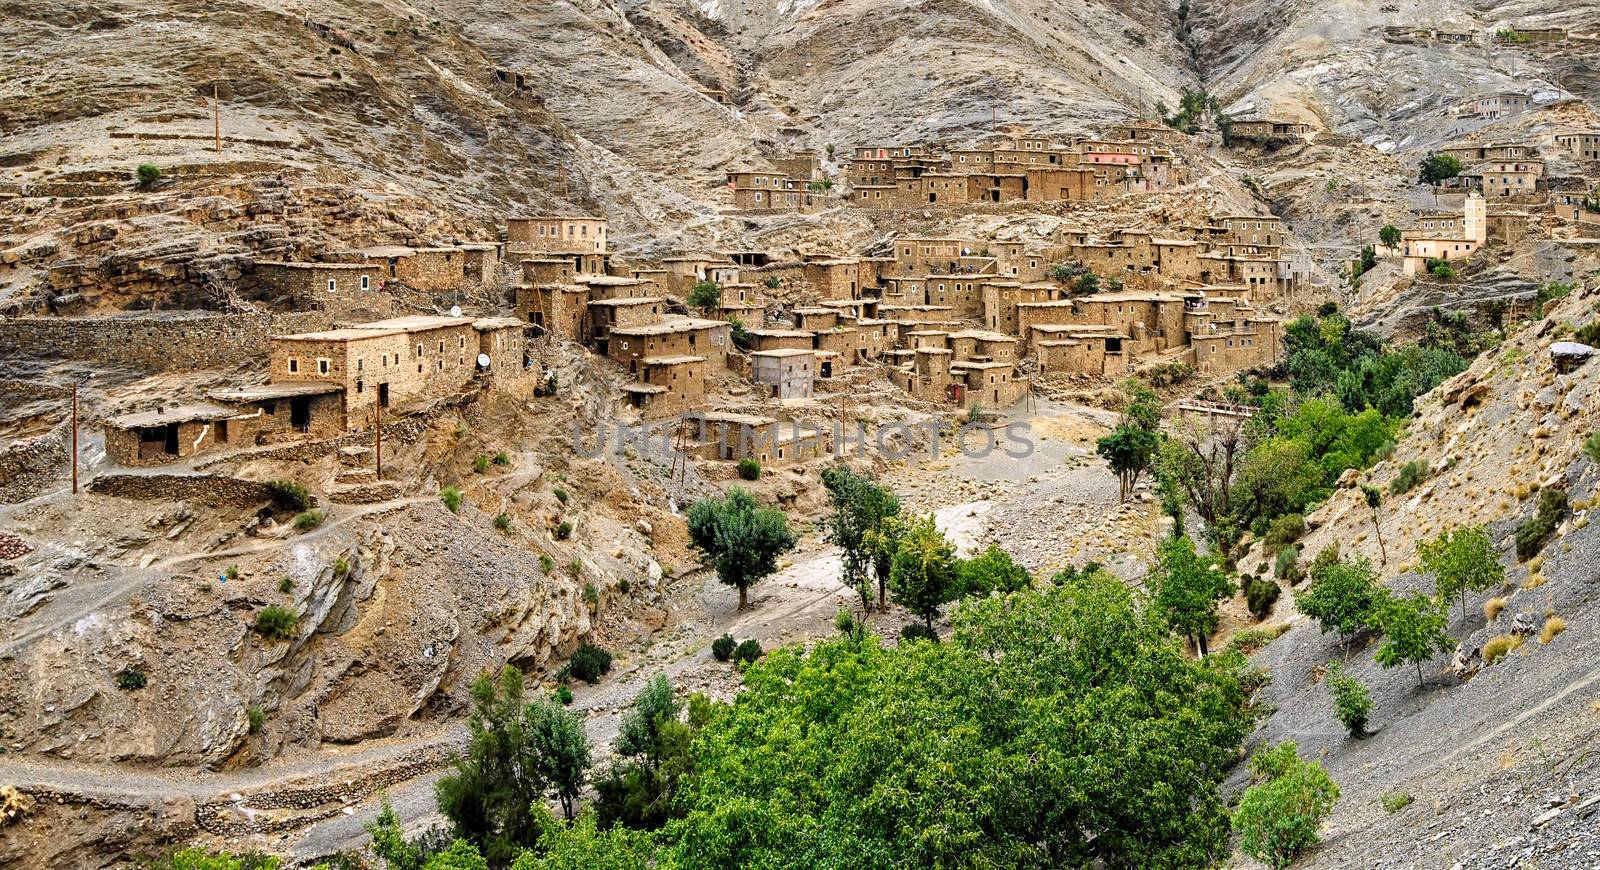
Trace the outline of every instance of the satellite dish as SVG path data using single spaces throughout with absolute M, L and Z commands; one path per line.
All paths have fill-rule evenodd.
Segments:
M 450 317 L 459 317 L 463 314 L 461 309 L 459 305 L 451 307 L 450 312 Z
M 488 354 L 480 353 L 477 357 L 477 363 L 480 368 L 484 368 L 486 369 L 490 367 L 491 360 Z

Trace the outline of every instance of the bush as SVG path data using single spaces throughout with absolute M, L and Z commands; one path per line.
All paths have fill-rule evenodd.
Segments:
M 589 643 L 583 643 L 574 654 L 569 664 L 572 676 L 591 684 L 597 683 L 601 677 L 610 671 L 612 664 L 612 655 L 607 650 Z
M 922 640 L 937 643 L 938 637 L 936 631 L 921 623 L 912 623 L 902 627 L 899 634 L 900 640 L 906 642 Z
M 149 188 L 156 184 L 163 176 L 162 170 L 154 164 L 144 163 L 137 167 L 135 173 L 139 186 L 143 188 Z
M 500 466 L 508 466 L 510 463 L 510 459 L 508 453 L 502 450 L 496 453 L 492 459 L 493 464 Z
M 732 655 L 733 661 L 748 664 L 754 662 L 762 656 L 764 652 L 759 642 L 754 639 L 746 639 L 737 646 Z
M 594 583 L 590 582 L 585 584 L 582 593 L 582 598 L 591 608 L 599 605 L 599 597 L 598 590 Z
M 1301 579 L 1301 574 L 1298 563 L 1300 554 L 1298 547 L 1289 546 L 1277 552 L 1274 563 L 1274 576 L 1293 585 Z
M 737 645 L 734 637 L 730 634 L 725 634 L 713 641 L 711 649 L 713 656 L 718 662 L 725 662 L 729 661 Z
M 581 576 L 583 567 L 581 559 L 575 556 L 568 564 L 568 572 L 575 578 Z
M 1240 836 L 1239 848 L 1245 854 L 1277 868 L 1287 867 L 1302 851 L 1318 842 L 1317 829 L 1338 798 L 1339 790 L 1319 763 L 1299 760 L 1294 742 L 1289 741 L 1271 749 L 1259 751 L 1250 762 L 1258 782 L 1245 791 L 1233 818 L 1234 827 Z
M 350 566 L 347 560 L 343 556 L 336 558 L 333 568 L 334 574 L 338 576 L 343 576 L 348 574 L 350 570 Z
M 1540 643 L 1547 644 L 1566 629 L 1566 621 L 1561 617 L 1553 615 L 1547 617 L 1542 627 L 1539 637 Z
M 290 511 L 303 511 L 309 508 L 311 504 L 310 497 L 305 487 L 295 482 L 280 479 L 268 481 L 264 484 L 276 506 L 283 510 Z
M 445 488 L 440 491 L 440 497 L 447 508 L 453 513 L 459 513 L 463 498 L 461 491 L 454 486 Z
M 510 528 L 511 524 L 510 518 L 507 514 L 502 512 L 495 517 L 493 523 L 495 528 L 503 533 L 508 532 Z
M 486 473 L 490 464 L 490 458 L 486 455 L 480 454 L 474 459 L 473 466 L 475 473 L 480 474 Z
M 1248 608 L 1258 622 L 1266 617 L 1281 594 L 1281 588 L 1276 582 L 1265 578 L 1251 577 L 1246 580 L 1244 592 L 1246 596 Z
M 1264 647 L 1283 633 L 1288 628 L 1287 624 L 1279 624 L 1265 628 L 1256 628 L 1246 629 L 1235 633 L 1226 644 L 1224 651 L 1235 651 L 1245 655 L 1249 655 Z
M 279 580 L 278 589 L 282 594 L 288 594 L 292 593 L 296 585 L 292 577 L 286 575 Z
M 1523 643 L 1522 636 L 1514 634 L 1503 634 L 1492 638 L 1484 644 L 1482 653 L 1485 666 L 1491 666 L 1511 652 L 1519 648 Z
M 1591 461 L 1600 464 L 1600 432 L 1590 433 L 1583 443 L 1583 451 Z
M 229 580 L 237 581 L 241 578 L 241 572 L 237 565 L 231 564 L 224 569 L 224 576 Z
M 1263 540 L 1264 549 L 1269 553 L 1278 553 L 1299 539 L 1306 531 L 1304 517 L 1298 513 L 1290 513 L 1279 517 L 1272 521 Z
M 554 567 L 554 560 L 547 554 L 541 553 L 539 557 L 539 561 L 542 573 L 549 575 Z
M 1426 478 L 1428 471 L 1428 464 L 1420 460 L 1415 460 L 1404 465 L 1392 480 L 1389 489 L 1392 494 L 1402 494 L 1409 491 Z
M 1380 799 L 1383 807 L 1389 813 L 1397 812 L 1413 803 L 1413 797 L 1407 792 L 1389 792 L 1382 795 Z
M 626 595 L 630 593 L 631 589 L 631 582 L 626 578 L 622 578 L 618 581 L 617 588 L 621 594 Z
M 737 465 L 739 476 L 746 481 L 754 481 L 760 478 L 761 472 L 761 467 L 759 462 L 753 458 L 746 458 L 740 460 Z
M 260 732 L 264 726 L 265 714 L 263 708 L 258 705 L 252 705 L 247 710 L 247 720 L 249 733 L 256 734 Z
M 1541 491 L 1539 505 L 1534 515 L 1517 527 L 1515 535 L 1518 558 L 1527 559 L 1537 554 L 1556 527 L 1568 514 L 1567 494 L 1565 488 L 1553 487 Z
M 118 689 L 129 691 L 143 689 L 147 684 L 147 676 L 139 666 L 127 666 L 115 675 L 115 683 Z
M 1327 684 L 1335 703 L 1336 715 L 1352 737 L 1362 737 L 1373 706 L 1367 687 L 1358 679 L 1345 674 L 1339 662 L 1331 662 L 1328 669 Z
M 569 706 L 573 703 L 574 697 L 570 689 L 567 685 L 563 684 L 557 686 L 553 693 L 553 696 L 557 702 L 564 706 Z
M 571 536 L 573 529 L 572 523 L 566 521 L 561 521 L 554 531 L 554 535 L 557 540 L 568 540 Z
M 561 488 L 557 488 L 553 490 L 553 494 L 559 503 L 563 505 L 567 504 L 569 497 L 567 491 Z
M 268 605 L 257 612 L 252 625 L 254 631 L 263 637 L 274 640 L 288 639 L 292 635 L 298 620 L 298 614 L 291 609 L 275 605 Z
M 301 531 L 309 531 L 319 526 L 325 518 L 324 511 L 313 509 L 302 512 L 295 517 L 293 521 L 295 528 Z

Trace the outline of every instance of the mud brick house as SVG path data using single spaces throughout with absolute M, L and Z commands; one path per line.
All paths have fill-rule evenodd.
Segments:
M 820 377 L 832 377 L 857 364 L 868 357 L 872 341 L 867 332 L 852 326 L 838 326 L 818 332 L 814 335 L 814 348 L 822 355 L 827 357 L 818 366 Z
M 1502 211 L 1504 212 L 1489 212 L 1486 217 L 1486 243 L 1513 247 L 1521 245 L 1528 237 L 1530 216 L 1524 212 Z
M 1018 361 L 1018 340 L 1016 336 L 983 330 L 965 330 L 949 334 L 948 340 L 955 362 L 993 362 L 1014 363 Z
M 1284 120 L 1253 118 L 1255 119 L 1234 119 L 1229 127 L 1228 136 L 1231 141 L 1247 141 L 1264 144 L 1290 143 L 1307 139 L 1313 133 L 1309 124 Z
M 1282 246 L 1284 238 L 1281 218 L 1274 216 L 1246 215 L 1225 215 L 1212 218 L 1211 223 L 1223 230 L 1218 241 L 1232 241 L 1244 244 Z
M 900 238 L 893 243 L 894 264 L 890 272 L 884 273 L 895 277 L 907 277 L 920 278 L 930 273 L 951 273 L 959 268 L 961 258 L 969 253 L 967 243 L 962 239 Z
M 1470 98 L 1457 107 L 1457 114 L 1464 117 L 1475 117 L 1487 120 L 1494 120 L 1527 110 L 1534 105 L 1533 96 L 1524 92 L 1499 92 Z
M 749 211 L 810 211 L 826 202 L 826 194 L 819 191 L 812 191 L 807 180 L 794 178 L 774 172 L 744 171 L 728 173 L 734 209 Z
M 960 406 L 1005 408 L 1014 405 L 1025 396 L 1029 388 L 1029 378 L 1017 376 L 1015 364 L 1007 362 L 955 361 L 950 364 L 950 375 L 952 382 L 950 400 Z
M 570 217 L 534 216 L 509 218 L 507 222 L 507 234 L 505 250 L 509 253 L 553 253 L 606 255 L 608 250 L 608 220 L 602 217 Z
M 601 300 L 654 297 L 658 295 L 658 287 L 651 281 L 646 279 L 604 275 L 581 275 L 574 276 L 573 283 L 589 288 L 591 302 Z
M 724 412 L 694 412 L 687 415 L 684 424 L 688 452 L 700 459 L 734 461 L 750 458 L 765 466 L 783 466 L 823 456 L 828 452 L 828 436 L 824 430 L 792 421 L 780 421 L 771 417 Z
M 803 267 L 803 278 L 810 286 L 817 299 L 852 299 L 858 297 L 861 290 L 859 261 L 854 258 L 807 260 Z
M 782 173 L 790 178 L 805 182 L 822 180 L 822 161 L 814 150 L 797 150 L 787 156 L 768 158 L 768 161 Z
M 482 243 L 467 243 L 459 246 L 462 256 L 463 277 L 469 284 L 479 286 L 489 286 L 495 281 L 504 257 L 502 244 L 489 242 Z
M 458 290 L 466 283 L 468 270 L 464 251 L 455 247 L 434 247 L 418 248 L 399 246 L 375 246 L 336 253 L 332 257 L 338 261 L 378 265 L 387 279 L 417 290 L 434 291 Z
M 1015 281 L 986 281 L 981 286 L 982 311 L 979 318 L 988 329 L 1012 335 L 1020 334 L 1017 316 L 1017 306 L 1022 303 L 1043 302 L 1063 297 L 1066 293 L 1054 282 L 1034 282 L 1026 284 Z
M 572 260 L 560 258 L 526 258 L 519 261 L 522 272 L 522 282 L 531 285 L 554 284 L 572 284 L 578 272 Z
M 912 360 L 909 364 L 890 371 L 891 380 L 903 390 L 914 397 L 925 401 L 944 402 L 952 399 L 951 351 L 944 347 L 915 347 Z
M 268 294 L 292 297 L 299 305 L 324 307 L 335 302 L 342 305 L 371 303 L 385 284 L 385 272 L 379 265 L 371 263 L 296 263 L 264 261 L 254 264 L 256 279 Z
M 610 337 L 613 331 L 619 328 L 640 327 L 651 325 L 661 320 L 665 301 L 657 297 L 623 298 L 612 299 L 590 299 L 587 304 L 580 338 L 593 344 L 597 353 L 608 354 Z
M 638 382 L 624 385 L 622 389 L 630 405 L 639 410 L 645 419 L 657 419 L 674 416 L 698 407 L 704 402 L 707 368 L 705 356 L 671 356 L 645 357 L 640 362 Z
M 1132 355 L 1124 349 L 1129 338 L 1106 327 L 1091 325 L 1050 324 L 1032 327 L 1032 345 L 1038 359 L 1038 373 L 1042 376 L 1061 374 L 1090 374 L 1108 377 L 1120 377 L 1131 369 Z
M 750 353 L 750 377 L 753 382 L 765 388 L 767 395 L 780 400 L 807 398 L 812 397 L 816 372 L 816 355 L 812 349 L 776 349 L 765 351 L 754 351 Z
M 1581 160 L 1600 161 L 1600 130 L 1590 130 L 1577 132 L 1559 133 L 1555 135 L 1554 140 L 1555 146 L 1566 151 L 1576 158 Z
M 983 280 L 979 275 L 957 273 L 947 274 L 934 273 L 925 278 L 925 292 L 928 305 L 947 307 L 951 316 L 958 318 L 976 318 L 982 313 L 981 285 Z
M 747 331 L 751 344 L 751 350 L 758 351 L 787 349 L 806 350 L 814 349 L 813 333 L 805 330 L 789 329 L 757 329 Z
M 832 307 L 815 307 L 797 308 L 792 311 L 797 330 L 812 331 L 819 331 L 833 328 L 839 324 L 840 312 Z
M 1057 201 L 1083 201 L 1095 199 L 1099 195 L 1098 174 L 1091 168 L 1030 167 L 1026 170 L 1024 181 L 1025 199 L 1030 202 Z
M 1483 197 L 1476 191 L 1470 191 L 1464 203 L 1461 227 L 1431 229 L 1426 226 L 1402 230 L 1401 252 L 1404 275 L 1413 275 L 1426 271 L 1428 259 L 1459 260 L 1468 258 L 1487 242 L 1486 207 Z
M 639 361 L 646 357 L 704 356 L 710 366 L 725 367 L 731 346 L 731 325 L 725 321 L 680 317 L 645 325 L 610 329 L 604 352 L 632 371 L 637 371 Z
M 566 340 L 582 340 L 585 336 L 585 319 L 589 296 L 589 287 L 573 284 L 552 283 L 533 286 L 520 283 L 516 289 L 517 317 L 523 322 L 539 328 L 542 334 L 550 334 Z
M 716 317 L 730 323 L 737 322 L 747 330 L 759 330 L 765 327 L 765 306 L 758 302 L 743 302 L 730 300 L 725 296 L 721 304 L 712 310 Z
M 290 392 L 282 396 L 264 395 L 256 401 L 218 404 L 204 402 L 158 407 L 152 410 L 111 417 L 105 423 L 105 450 L 108 459 L 120 465 L 134 467 L 166 463 L 222 449 L 247 447 L 276 434 L 305 433 L 327 437 L 343 433 L 342 407 L 337 386 L 315 384 L 310 392 Z M 311 425 L 313 407 L 318 426 Z
M 1193 355 L 1192 364 L 1204 374 L 1222 374 L 1271 363 L 1278 359 L 1280 351 L 1280 324 L 1276 320 L 1265 318 L 1242 318 L 1236 321 L 1209 324 L 1208 328 L 1194 333 L 1190 339 Z

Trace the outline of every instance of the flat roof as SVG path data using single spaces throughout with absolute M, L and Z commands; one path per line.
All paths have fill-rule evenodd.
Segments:
M 804 337 L 809 338 L 814 334 L 810 331 L 791 329 L 756 329 L 754 330 L 746 330 L 748 335 L 760 337 Z
M 964 330 L 950 334 L 950 338 L 973 338 L 986 341 L 1014 341 L 1018 339 L 1014 336 L 987 330 Z
M 489 317 L 476 319 L 471 323 L 474 329 L 480 331 L 486 331 L 500 329 L 521 327 L 527 325 L 518 319 L 510 317 Z
M 701 362 L 705 362 L 707 358 L 703 356 L 684 355 L 645 356 L 642 361 L 646 366 L 669 365 L 677 365 Z
M 588 303 L 590 307 L 617 307 L 637 305 L 655 304 L 664 301 L 659 297 L 634 297 L 632 298 L 621 298 L 601 300 L 593 300 Z
M 377 265 L 362 263 L 298 263 L 278 261 L 258 261 L 254 264 L 258 267 L 263 266 L 288 269 L 322 269 L 345 270 L 363 270 L 378 269 Z
M 115 428 L 126 429 L 151 427 L 202 420 L 215 420 L 228 418 L 237 415 L 236 409 L 208 403 L 194 403 L 161 408 L 157 410 L 127 414 L 108 419 L 107 424 Z
M 621 389 L 625 392 L 652 394 L 659 394 L 668 392 L 668 388 L 663 386 L 632 382 L 623 385 Z
M 577 221 L 605 222 L 609 218 L 581 215 L 577 216 L 525 215 L 507 217 L 507 221 Z
M 610 333 L 614 335 L 646 336 L 668 334 L 720 327 L 732 328 L 727 321 L 684 318 L 679 320 L 668 321 L 643 326 L 611 328 Z
M 578 275 L 574 277 L 574 283 L 608 286 L 632 286 L 655 283 L 647 279 L 602 275 Z
M 426 315 L 411 315 L 349 326 L 318 332 L 273 336 L 274 340 L 308 341 L 353 340 L 425 331 L 458 326 L 465 326 L 473 323 L 473 318 Z
M 700 411 L 686 413 L 685 418 L 702 419 L 713 422 L 722 422 L 741 423 L 751 425 L 767 425 L 779 423 L 777 419 L 763 416 L 721 411 Z
M 326 394 L 343 391 L 343 386 L 324 382 L 283 382 L 244 387 L 214 390 L 208 393 L 209 397 L 221 401 L 239 403 Z
M 803 355 L 813 355 L 814 351 L 810 349 L 784 348 L 770 350 L 752 351 L 750 355 L 754 356 L 775 357 L 787 357 Z

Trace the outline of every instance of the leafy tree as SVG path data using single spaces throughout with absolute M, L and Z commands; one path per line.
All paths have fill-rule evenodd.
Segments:
M 1527 559 L 1539 552 L 1545 542 L 1570 511 L 1566 489 L 1559 487 L 1541 489 L 1539 503 L 1534 515 L 1518 525 L 1514 535 L 1519 559 Z
M 1406 597 L 1385 594 L 1379 599 L 1372 616 L 1373 623 L 1384 635 L 1384 640 L 1375 654 L 1376 661 L 1386 669 L 1409 663 L 1415 664 L 1420 686 L 1424 685 L 1421 664 L 1439 653 L 1451 651 L 1456 644 L 1447 632 L 1447 619 L 1439 605 L 1431 597 L 1418 593 Z
M 244 853 L 236 855 L 225 852 L 211 853 L 200 847 L 193 847 L 176 852 L 169 861 L 163 862 L 159 865 L 159 870 L 277 870 L 282 865 L 278 857 L 254 853 Z
M 1097 275 L 1092 272 L 1086 272 L 1077 278 L 1075 289 L 1075 295 L 1091 295 L 1100 291 L 1100 280 Z
M 1217 609 L 1220 602 L 1234 593 L 1235 585 L 1214 559 L 1197 553 L 1194 542 L 1185 536 L 1167 538 L 1158 546 L 1156 564 L 1146 581 L 1151 593 L 1151 608 L 1173 631 L 1191 638 L 1200 657 L 1208 654 L 1207 638 L 1216 628 L 1218 621 Z
M 693 770 L 693 758 L 690 749 L 695 732 L 681 719 L 683 704 L 674 698 L 672 688 L 664 674 L 656 674 L 641 691 L 632 708 L 622 719 L 615 748 L 619 759 L 596 784 L 596 812 L 600 826 L 608 827 L 618 824 L 640 829 L 660 828 L 670 817 L 673 798 L 683 777 Z
M 1360 738 L 1364 733 L 1373 705 L 1367 688 L 1360 680 L 1345 673 L 1340 663 L 1335 661 L 1328 664 L 1327 685 L 1335 703 L 1336 714 L 1351 736 Z
M 1469 591 L 1482 591 L 1501 585 L 1505 580 L 1505 570 L 1498 557 L 1485 526 L 1475 525 L 1444 532 L 1434 539 L 1421 543 L 1418 548 L 1419 559 L 1424 571 L 1435 575 L 1436 595 L 1442 604 L 1456 598 L 1460 600 L 1464 618 L 1466 614 L 1466 596 Z
M 742 320 L 734 319 L 730 321 L 731 326 L 730 335 L 733 344 L 738 350 L 749 351 L 753 345 L 753 339 Z
M 1144 617 L 1123 583 L 1097 571 L 1055 587 L 963 602 L 952 619 L 955 635 L 945 643 L 909 642 L 889 649 L 870 639 L 830 638 L 808 649 L 781 648 L 747 671 L 738 702 L 718 715 L 696 741 L 696 771 L 676 804 L 686 815 L 668 826 L 658 865 L 712 868 L 886 866 L 967 867 L 1208 866 L 1226 857 L 1229 833 L 1226 808 L 1218 789 L 1252 720 L 1235 668 L 1218 656 L 1204 664 L 1186 661 L 1162 630 Z
M 369 849 L 373 856 L 379 859 L 384 870 L 421 870 L 432 856 L 447 849 L 454 840 L 446 828 L 436 827 L 411 840 L 406 839 L 399 818 L 385 795 L 379 814 L 373 822 L 364 827 L 370 837 Z
M 1459 160 L 1453 156 L 1436 153 L 1432 153 L 1422 159 L 1419 169 L 1419 181 L 1425 184 L 1436 185 L 1445 180 L 1458 176 L 1463 168 Z
M 522 852 L 511 866 L 511 870 L 635 870 L 649 866 L 656 853 L 656 834 L 620 825 L 607 829 L 600 827 L 595 813 L 584 813 L 571 825 L 550 824 L 546 827 L 536 846 Z
M 1318 621 L 1322 632 L 1337 631 L 1343 643 L 1352 635 L 1371 625 L 1374 610 L 1381 592 L 1376 571 L 1366 559 L 1360 557 L 1348 562 L 1336 559 L 1324 560 L 1319 556 L 1311 568 L 1311 583 L 1306 592 L 1297 597 L 1296 605 L 1302 613 Z
M 1080 276 L 1088 273 L 1087 269 L 1081 262 L 1073 261 L 1056 265 L 1050 272 L 1052 279 L 1060 283 L 1074 282 Z
M 488 870 L 489 864 L 481 850 L 473 843 L 463 839 L 457 839 L 446 849 L 431 856 L 423 866 L 423 870 Z
M 721 290 L 720 285 L 712 281 L 703 281 L 696 284 L 692 289 L 687 299 L 687 304 L 692 307 L 707 310 L 720 306 Z
M 972 595 L 985 595 L 995 591 L 1008 593 L 1027 588 L 1031 585 L 1031 578 L 1027 570 L 1013 560 L 1010 554 L 991 543 L 985 551 L 974 558 L 957 560 L 957 597 Z
M 577 717 L 547 697 L 526 701 L 522 673 L 508 664 L 495 681 L 486 674 L 473 683 L 471 693 L 474 707 L 467 723 L 471 734 L 466 753 L 455 760 L 453 771 L 435 783 L 438 810 L 453 823 L 457 832 L 477 846 L 496 864 L 509 863 L 519 848 L 533 845 L 539 833 L 529 806 L 554 792 L 569 815 L 591 762 L 586 736 Z
M 1097 451 L 1106 461 L 1111 470 L 1118 475 L 1121 501 L 1127 501 L 1141 476 L 1151 467 L 1160 444 L 1159 429 L 1161 408 L 1159 396 L 1152 389 L 1135 379 L 1129 379 L 1123 383 L 1123 404 L 1119 423 L 1111 433 L 1097 441 Z
M 1392 224 L 1386 224 L 1380 229 L 1378 234 L 1380 242 L 1387 248 L 1397 248 L 1402 238 L 1401 231 Z
M 135 172 L 139 187 L 148 189 L 154 186 L 163 176 L 162 170 L 154 164 L 145 163 L 138 166 Z
M 872 543 L 871 533 L 879 531 L 886 519 L 898 516 L 900 509 L 899 499 L 891 490 L 853 472 L 846 466 L 840 465 L 825 469 L 821 476 L 834 510 L 828 520 L 827 538 L 841 549 L 845 582 L 858 591 L 864 612 L 869 608 L 869 588 L 871 581 L 877 580 L 880 610 L 884 607 L 889 568 L 888 559 L 879 557 Z
M 695 503 L 688 511 L 688 528 L 692 544 L 709 558 L 721 582 L 739 589 L 738 609 L 746 607 L 748 587 L 776 571 L 777 557 L 793 548 L 796 540 L 782 511 L 768 507 L 760 507 L 748 491 L 735 486 L 726 499 L 708 498 Z
M 1225 567 L 1233 564 L 1233 549 L 1241 533 L 1232 505 L 1235 471 L 1248 447 L 1243 427 L 1237 421 L 1213 418 L 1203 427 L 1188 425 L 1179 429 L 1177 435 L 1164 440 L 1156 458 L 1157 473 L 1173 487 L 1180 489 L 1205 523 L 1207 539 Z
M 1380 489 L 1369 485 L 1362 485 L 1361 489 L 1366 504 L 1371 511 L 1376 539 L 1379 545 L 1381 564 L 1387 564 L 1386 549 L 1382 537 L 1381 520 L 1379 511 L 1382 501 L 1382 493 Z
M 923 618 L 926 625 L 930 628 L 942 605 L 955 599 L 960 593 L 955 548 L 936 527 L 931 515 L 911 519 L 900 539 L 891 564 L 889 586 L 896 602 Z
M 1318 842 L 1317 830 L 1339 797 L 1339 789 L 1318 762 L 1306 762 L 1298 758 L 1296 743 L 1287 741 L 1271 749 L 1258 752 L 1251 763 L 1256 783 L 1246 790 L 1233 817 L 1233 825 L 1240 835 L 1240 851 L 1279 869 L 1286 867 L 1303 851 Z

